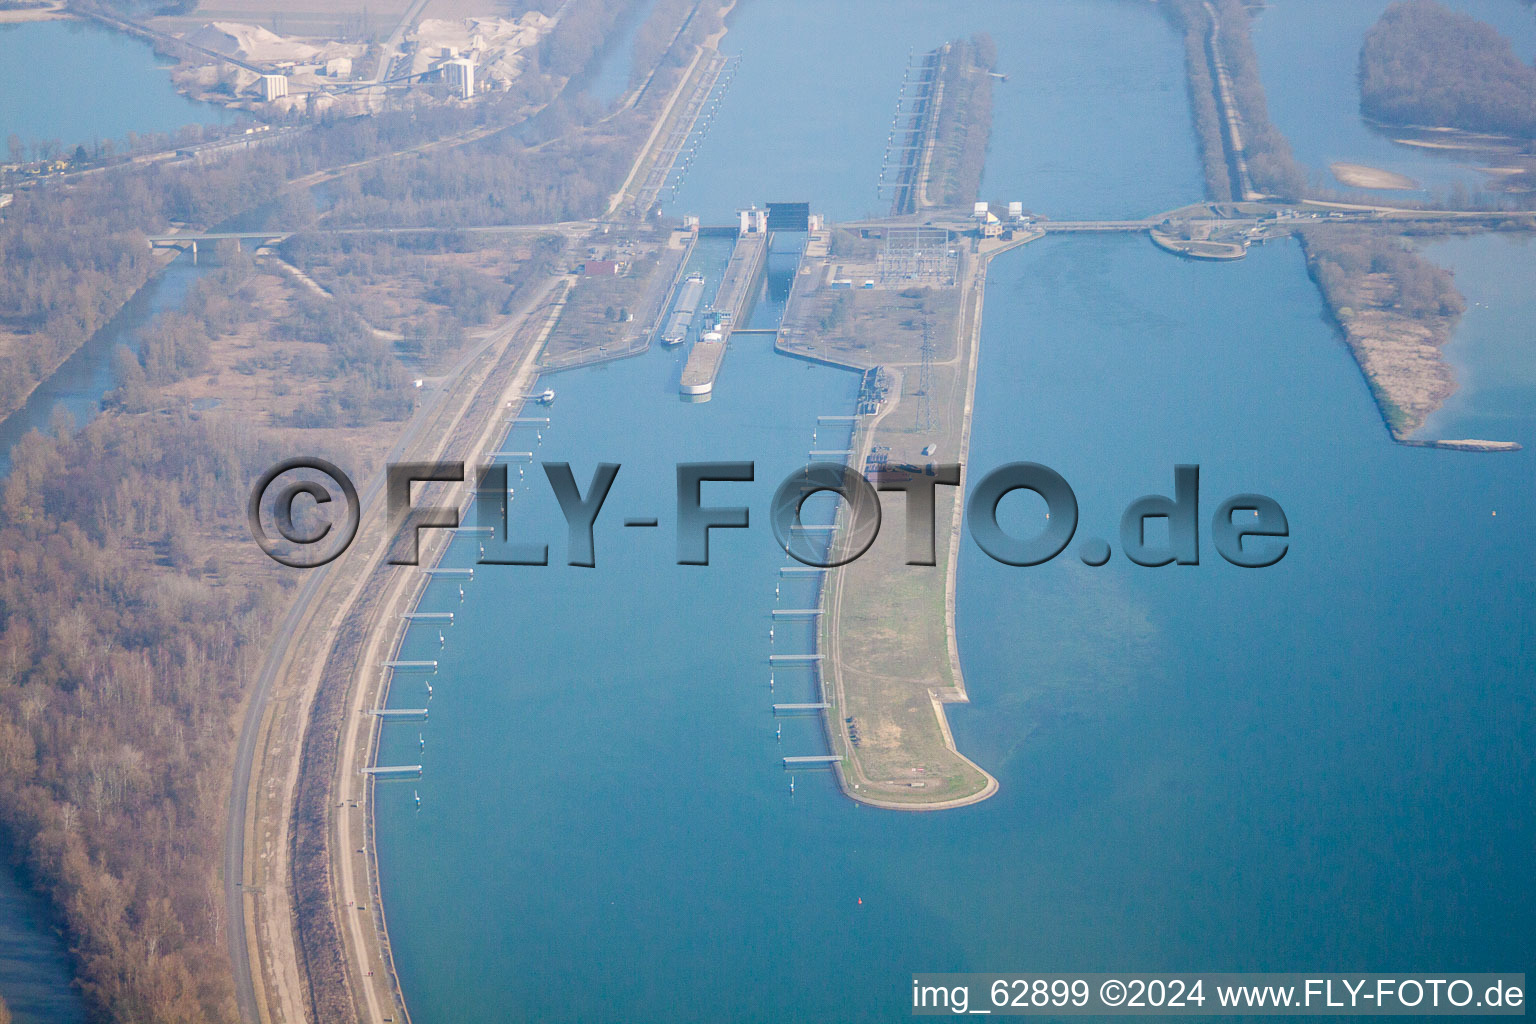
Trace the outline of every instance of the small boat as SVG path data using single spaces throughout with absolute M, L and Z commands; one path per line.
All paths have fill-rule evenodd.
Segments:
M 556 397 L 556 392 L 552 389 L 545 389 L 537 398 L 537 402 L 541 405 L 548 406 L 552 405 Z
M 792 795 L 795 790 L 795 781 L 792 775 L 790 785 L 790 791 Z
M 421 806 L 421 799 L 418 791 L 413 790 L 413 794 L 415 805 L 415 807 L 419 810 Z

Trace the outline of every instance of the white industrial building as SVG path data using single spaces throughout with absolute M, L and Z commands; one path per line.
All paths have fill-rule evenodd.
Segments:
M 446 61 L 443 65 L 444 77 L 453 93 L 460 98 L 469 99 L 474 95 L 475 87 L 474 82 L 475 62 L 466 58 L 456 58 Z
M 277 74 L 261 75 L 262 96 L 264 101 L 270 102 L 288 95 L 288 80 L 286 76 Z
M 754 205 L 749 208 L 738 211 L 740 234 L 757 233 L 767 233 L 768 210 L 759 209 Z

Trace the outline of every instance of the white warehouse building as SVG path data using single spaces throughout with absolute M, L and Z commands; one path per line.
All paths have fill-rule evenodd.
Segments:
M 475 62 L 466 58 L 456 58 L 445 62 L 443 66 L 445 79 L 456 96 L 463 99 L 469 99 L 474 95 L 475 87 L 474 82 Z
M 286 76 L 278 74 L 267 74 L 261 76 L 262 99 L 268 102 L 288 96 L 288 80 Z

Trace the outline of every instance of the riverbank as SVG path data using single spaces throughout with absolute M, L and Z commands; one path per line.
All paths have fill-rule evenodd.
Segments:
M 368 794 L 357 771 L 370 754 L 367 739 L 357 731 L 371 724 L 356 709 L 370 706 L 382 677 L 378 667 L 400 621 L 394 615 L 420 581 L 417 569 L 398 571 L 382 562 L 387 533 L 378 501 L 383 481 L 375 479 L 363 496 L 364 514 L 357 538 L 342 559 L 312 573 L 266 670 L 269 695 L 259 728 L 261 755 L 251 775 L 243 867 L 251 961 L 263 1020 L 356 1019 L 366 1008 L 371 1021 L 393 1002 L 381 905 L 372 894 L 374 874 L 366 845 L 356 842 L 367 832 Z M 547 328 L 560 279 L 532 292 L 521 309 L 445 375 L 427 407 L 409 425 L 387 460 L 432 459 L 484 450 L 482 437 L 501 421 L 506 395 L 523 385 Z M 437 556 L 431 532 L 423 538 L 424 565 Z M 374 926 L 363 928 L 358 907 L 375 910 Z M 272 842 L 273 836 L 292 836 L 289 842 Z
M 1249 33 L 1249 13 L 1238 0 L 1172 0 L 1163 10 L 1184 33 L 1188 87 L 1205 170 L 1208 197 L 1240 201 L 1268 197 L 1299 199 L 1306 193 L 1306 174 L 1293 158 L 1288 142 L 1270 121 L 1256 54 Z
M 248 850 L 247 872 L 265 880 L 250 913 L 251 966 L 257 977 L 257 998 L 281 1020 L 410 1017 L 394 968 L 378 875 L 372 786 L 359 771 L 372 764 L 381 730 L 365 710 L 384 703 L 388 679 L 377 669 L 403 639 L 401 614 L 414 605 L 424 584 L 419 569 L 396 571 L 382 562 L 386 528 L 376 513 L 365 518 L 353 547 L 327 570 L 335 576 L 298 611 L 299 635 L 272 656 L 277 691 L 293 695 L 262 727 L 264 758 L 252 777 L 247 834 L 291 834 L 287 849 Z M 455 394 L 452 407 L 411 426 L 391 457 L 443 458 L 449 451 L 470 461 L 504 433 L 506 416 L 521 404 L 539 373 L 546 343 L 564 314 L 572 280 L 560 277 L 440 384 L 438 403 Z M 433 565 L 448 547 L 440 530 L 422 536 L 420 564 Z M 561 363 L 617 357 L 618 353 L 571 349 Z M 690 79 L 684 74 L 658 117 L 663 121 Z M 419 437 L 443 439 L 427 451 L 412 451 Z M 632 181 L 650 149 L 646 145 L 630 169 Z M 441 484 L 428 490 L 421 500 L 443 499 Z M 308 605 L 334 608 L 330 616 L 312 616 Z M 376 498 L 381 482 L 375 481 L 363 503 Z M 677 258 L 670 248 L 661 262 Z

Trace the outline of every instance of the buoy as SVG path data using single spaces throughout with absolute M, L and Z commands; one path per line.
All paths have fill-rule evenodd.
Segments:
M 858 905 L 862 905 L 862 897 L 858 898 Z

